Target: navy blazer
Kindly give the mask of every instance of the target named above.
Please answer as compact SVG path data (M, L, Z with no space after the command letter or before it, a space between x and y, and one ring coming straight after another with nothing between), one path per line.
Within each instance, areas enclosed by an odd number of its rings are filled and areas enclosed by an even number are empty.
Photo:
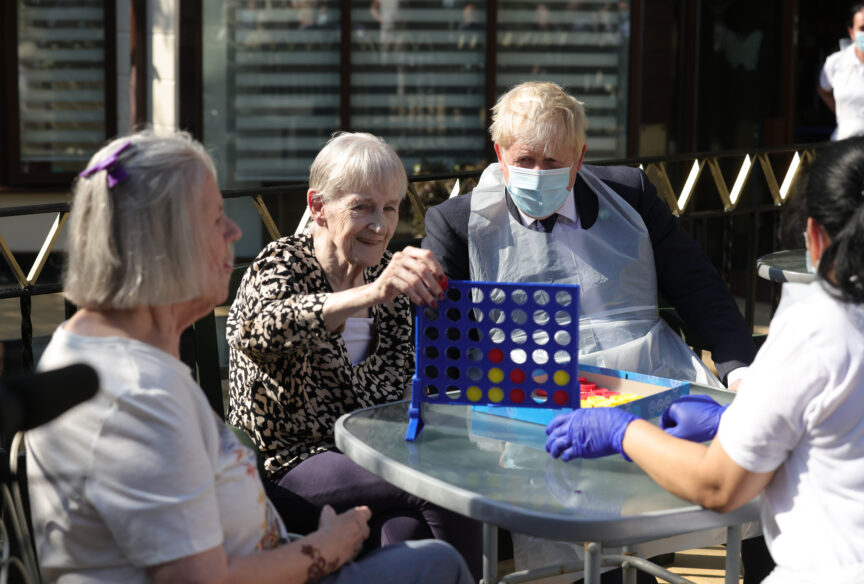
M728 372L752 362L756 352L751 333L726 285L699 246L680 225L665 203L658 196L655 188L641 169L622 166L584 166L638 211L647 226L653 248L659 294L674 306L687 325L704 343L706 348L710 350L720 378L725 381ZM425 217L426 235L422 241L422 247L435 253L449 278L457 280L470 280L467 236L471 197L469 193L448 200L428 209ZM574 195L579 221L583 228L590 229L596 220L599 206L597 196L578 174L574 187Z

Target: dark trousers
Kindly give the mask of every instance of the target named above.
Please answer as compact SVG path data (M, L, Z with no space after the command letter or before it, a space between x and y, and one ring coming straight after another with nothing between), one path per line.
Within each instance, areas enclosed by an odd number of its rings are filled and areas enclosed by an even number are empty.
M355 464L343 454L336 451L329 451L312 456L277 479L265 481L267 494L278 510L290 532L306 534L316 530L322 506L329 504L339 513L360 505L366 505L371 509L370 535L364 547L365 551L403 541L434 538L448 542L461 553L476 581L482 577L482 528L480 523L437 506L397 488Z
M746 539L741 542L741 551L742 563L744 574L743 580L744 584L757 584L761 582L773 571L775 564L767 547L764 537L760 536L754 538Z

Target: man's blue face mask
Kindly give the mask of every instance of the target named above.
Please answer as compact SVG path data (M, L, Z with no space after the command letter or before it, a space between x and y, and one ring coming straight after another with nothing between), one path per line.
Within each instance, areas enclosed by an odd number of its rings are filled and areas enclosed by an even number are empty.
M854 34L855 44L859 51L864 52L864 31L856 31Z
M531 217L538 218L545 218L558 210L564 203L569 193L568 185L572 166L558 169L538 170L508 166L508 175L507 188L515 204L522 212Z

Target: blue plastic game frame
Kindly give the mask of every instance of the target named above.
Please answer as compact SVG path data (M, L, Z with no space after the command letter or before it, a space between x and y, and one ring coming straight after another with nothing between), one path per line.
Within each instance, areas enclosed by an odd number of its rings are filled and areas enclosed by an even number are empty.
M554 284L450 281L443 299L436 308L426 307L418 310L415 319L415 371L412 381L412 395L405 441L414 441L423 429L422 403L511 406L529 408L579 408L578 359L579 285Z

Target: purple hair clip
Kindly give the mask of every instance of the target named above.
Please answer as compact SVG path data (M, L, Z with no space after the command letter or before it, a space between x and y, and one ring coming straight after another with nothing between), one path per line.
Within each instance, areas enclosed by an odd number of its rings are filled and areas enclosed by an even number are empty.
M128 178L128 174L118 160L119 155L129 147L132 143L131 139L127 139L104 160L90 167L79 173L79 177L85 178L103 170L107 171L107 185L109 189Z

